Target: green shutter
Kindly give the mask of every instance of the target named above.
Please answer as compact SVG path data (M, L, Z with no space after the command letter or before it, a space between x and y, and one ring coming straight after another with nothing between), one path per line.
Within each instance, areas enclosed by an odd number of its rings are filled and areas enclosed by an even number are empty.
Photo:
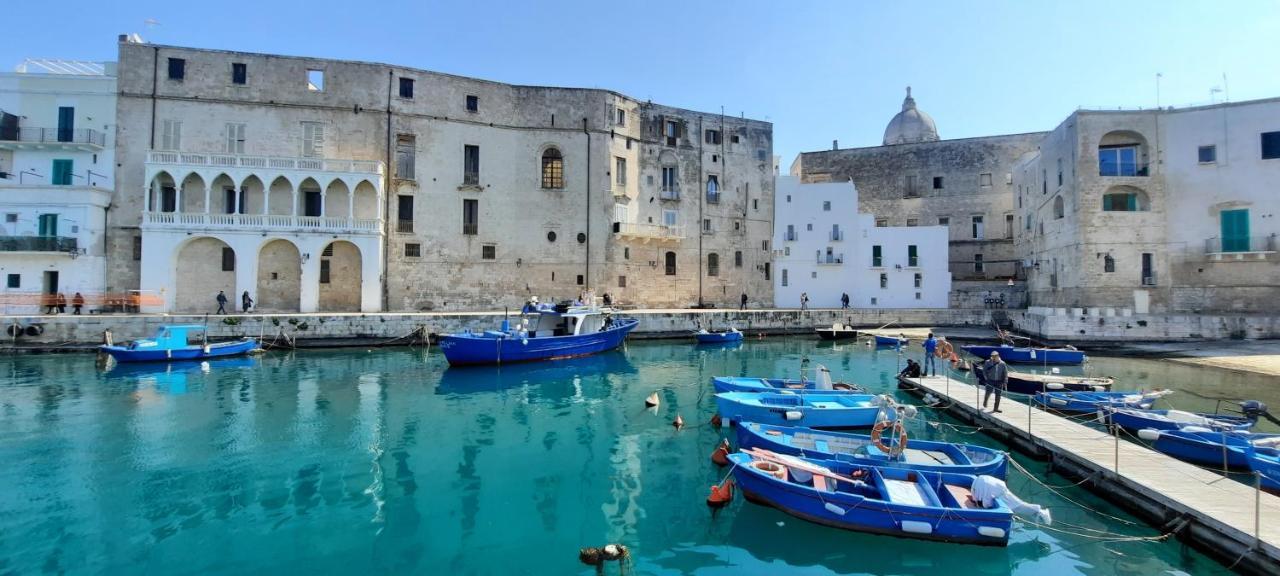
M1133 193L1128 193L1130 194L1126 194L1127 207L1127 211L1134 212L1132 211L1137 211L1137 194Z
M73 168L73 161L69 159L55 159L53 162L51 183L55 185L70 185Z
M41 214L38 218L38 235L42 237L53 237L57 236L57 232L58 214Z
M1243 252L1249 250L1249 234L1248 209L1238 209L1236 210L1225 210L1220 213L1222 252Z

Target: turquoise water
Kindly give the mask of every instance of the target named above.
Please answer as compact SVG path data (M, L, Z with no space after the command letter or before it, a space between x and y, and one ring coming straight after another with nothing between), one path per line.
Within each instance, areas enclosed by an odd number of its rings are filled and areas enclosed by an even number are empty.
M709 486L723 476L707 457L722 434L707 424L714 405L708 380L713 375L797 374L803 356L878 391L892 391L898 355L801 339L750 341L736 349L695 347L687 343L631 343L625 351L580 360L489 369L448 370L437 352L418 349L307 351L201 366L149 367L102 374L89 356L39 356L0 359L0 463L0 573L322 573L593 574L576 560L578 548L619 541L634 552L630 574L939 574L1225 574L1223 566L1175 542L1111 542L1023 526L1015 529L1008 549L941 544L865 535L819 527L739 499L713 517L704 504ZM1278 401L1263 379L1155 362L1096 359L1088 370L1118 375L1136 386L1197 388ZM1099 531L1148 536L1156 533L1081 489L1064 488L1064 496L1121 518L1089 512L1011 471L1010 486L1026 500L1051 506L1060 530L1097 535ZM984 435L916 421L914 436L997 445ZM643 399L656 389L663 400L657 412L644 410ZM669 424L677 413L689 424L679 432ZM1030 470L1043 475L1043 465L1018 458ZM1070 481L1050 474L1043 481L1062 486Z

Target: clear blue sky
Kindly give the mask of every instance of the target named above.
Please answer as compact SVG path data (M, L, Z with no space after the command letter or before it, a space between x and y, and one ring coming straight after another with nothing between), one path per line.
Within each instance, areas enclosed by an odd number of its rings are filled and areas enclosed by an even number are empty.
M1164 105L1207 102L1225 72L1232 101L1280 96L1280 73L1274 56L1280 52L1280 1L992 1L870 2L744 1L546 2L323 0L186 2L171 0L66 0L55 2L9 0L0 63L8 67L29 56L98 60L114 59L116 34L136 31L155 43L383 62L513 83L611 88L638 98L712 112L741 113L775 123L775 151L787 166L798 151L828 149L835 138L845 147L879 145L887 120L900 109L904 86L911 85L920 107L933 116L944 139L1051 129L1077 106L1154 106L1157 72L1162 73L1161 100Z

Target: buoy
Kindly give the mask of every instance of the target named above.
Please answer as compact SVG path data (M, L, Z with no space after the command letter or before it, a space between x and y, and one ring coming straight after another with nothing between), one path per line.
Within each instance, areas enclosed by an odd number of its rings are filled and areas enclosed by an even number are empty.
M716 429L720 429L722 425L722 420L721 416L717 413L712 416L710 420L711 425Z
M721 444L712 452L711 457L712 462L721 467L725 466L729 463L728 456L730 448L729 443L727 439L723 439Z
M657 392L655 391L645 399L645 405L650 408L658 406L660 402L659 396Z
M729 476L721 485L712 485L710 489L710 494L707 499L707 504L710 508L715 509L722 508L731 502L733 497L733 479Z
M673 427L677 430L683 429L684 423L682 417L678 414L672 423Z
M602 556L604 560L614 561L623 559L629 555L628 549L624 546L620 544L608 544L602 548Z

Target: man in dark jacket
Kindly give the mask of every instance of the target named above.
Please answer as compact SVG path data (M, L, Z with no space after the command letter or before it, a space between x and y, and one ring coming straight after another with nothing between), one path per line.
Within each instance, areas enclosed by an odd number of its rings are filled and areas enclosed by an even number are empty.
M747 293L742 293L740 300L740 310L745 310L747 306L748 298Z
M994 412L1002 412L999 408L1003 391L1007 388L1008 376L1007 366L1002 360L997 351L993 351L987 361L982 364L981 369L983 383L985 387L982 403L984 410L993 391L995 396Z
M216 314L220 314L225 315L226 313L225 307L228 301L228 299L224 291L220 290L216 298L218 304L218 308Z

